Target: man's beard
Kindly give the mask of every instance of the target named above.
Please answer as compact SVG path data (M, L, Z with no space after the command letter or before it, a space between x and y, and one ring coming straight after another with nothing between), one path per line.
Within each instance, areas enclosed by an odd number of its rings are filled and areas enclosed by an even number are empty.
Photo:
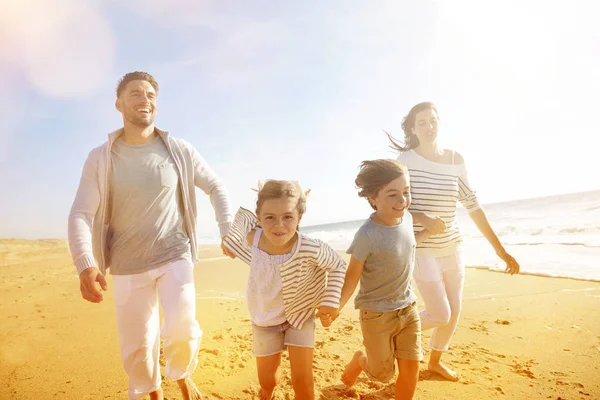
M151 115L149 119L138 117L135 113L126 117L126 120L133 125L140 128L145 128L153 124L154 122L154 115Z

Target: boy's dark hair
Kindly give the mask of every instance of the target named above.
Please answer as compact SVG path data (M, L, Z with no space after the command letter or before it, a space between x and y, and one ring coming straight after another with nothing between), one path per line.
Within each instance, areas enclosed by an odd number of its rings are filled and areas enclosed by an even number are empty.
M135 71L126 74L121 78L119 82L116 90L117 98L118 98L125 88L129 82L136 80L144 80L150 83L155 90L158 95L159 87L157 82L152 75L146 72L139 71Z
M368 198L376 197L380 190L394 180L409 173L405 165L396 160L382 159L377 160L368 160L361 163L359 174L355 180L356 187L359 189L358 195L367 199L372 208L377 210Z

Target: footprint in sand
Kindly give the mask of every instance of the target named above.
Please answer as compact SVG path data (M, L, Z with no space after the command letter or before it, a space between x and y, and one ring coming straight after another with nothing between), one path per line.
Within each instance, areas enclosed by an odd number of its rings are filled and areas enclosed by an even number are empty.
M512 366L514 372L521 375L529 377L531 379L536 379L535 375L531 368L536 362L532 360L522 363L516 361L515 360Z
M419 373L419 381L428 380L431 378L432 374L430 371L426 370L420 370Z
M555 376L565 377L568 375L564 373L559 371L551 371L550 373Z
M366 384L367 387L373 390L378 390L382 389L385 385L385 384L379 382L371 381L367 381Z
M470 330L482 332L487 335L489 335L489 330L485 324L486 324L486 321L482 321L480 322L476 322L472 324L469 328Z
M337 386L328 387L321 390L321 399L360 399L361 395L353 388L348 388L343 385L335 385Z
M249 387L244 389L243 388L242 392L248 394L252 395L256 395L258 393L255 389L254 387Z
M221 352L217 349L202 348L201 347L200 352L205 353L211 354L215 356L218 356L220 353Z

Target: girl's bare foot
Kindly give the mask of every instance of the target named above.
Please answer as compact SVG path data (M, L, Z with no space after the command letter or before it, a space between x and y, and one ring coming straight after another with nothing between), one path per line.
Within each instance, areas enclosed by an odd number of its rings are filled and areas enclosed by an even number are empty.
M366 358L362 351L356 351L353 356L351 360L346 366L342 375L341 380L346 386L351 387L356 381L358 377L363 370Z
M200 392L192 380L188 377L184 378L177 381L183 396L183 400L202 400L203 398Z
M455 382L459 380L458 374L454 371L450 369L440 362L436 363L429 363L428 370L437 374L447 380Z
M270 391L270 392L262 388L260 388L259 393L259 399L262 400L271 400L273 391Z
M164 400L164 397L162 388L159 388L159 389L149 394L150 400Z

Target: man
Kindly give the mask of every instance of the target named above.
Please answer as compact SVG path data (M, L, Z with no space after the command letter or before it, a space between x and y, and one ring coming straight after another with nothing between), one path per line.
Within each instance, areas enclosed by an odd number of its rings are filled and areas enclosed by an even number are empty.
M202 399L201 395L190 377L197 364L197 356L202 332L196 318L193 264L197 259L195 185L210 196L222 238L228 231L232 217L227 194L221 182L193 147L183 140L174 138L154 125L157 107L158 84L149 73L133 72L125 75L118 84L116 107L123 117L124 127L109 135L108 142L91 151L84 165L80 183L69 217L69 246L79 275L82 298L97 304L104 299L97 285L104 291L108 289L105 274L109 266L113 278L117 325L123 366L129 377L129 399L137 399L149 394L151 399L163 399L159 360L161 335L164 340L163 349L167 363L165 368L166 376L177 382L185 399ZM158 300L163 308L163 327L159 330Z

